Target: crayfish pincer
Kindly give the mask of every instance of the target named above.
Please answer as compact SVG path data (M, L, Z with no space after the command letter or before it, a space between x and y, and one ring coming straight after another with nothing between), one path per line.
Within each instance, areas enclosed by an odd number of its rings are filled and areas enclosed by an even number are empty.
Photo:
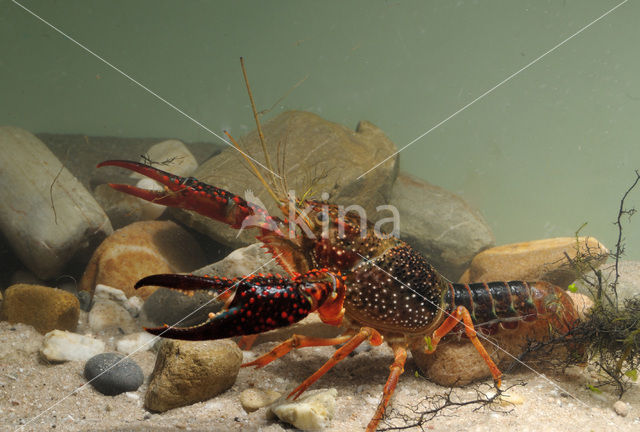
M200 182L193 178L183 178L140 163L125 161L105 161L98 166L117 166L143 174L162 184L165 190L145 190L125 185L110 185L116 189L155 203L191 210L239 229L250 216L258 238L288 275L253 275L233 279L187 275L153 275L140 280L135 286L158 285L181 290L214 290L226 304L219 313L210 315L206 322L189 328L162 327L146 329L151 333L169 338L200 340L252 335L291 324L316 311L325 323L344 327L344 334L333 338L317 338L295 335L257 359L244 365L261 367L298 348L341 345L324 365L288 395L295 399L365 340L376 346L385 342L393 349L394 357L381 400L367 428L374 431L383 415L404 368L408 350L435 351L441 339L451 331L463 331L486 362L496 384L500 385L502 374L483 346L476 332L478 326L490 327L498 331L514 330L522 321L543 320L559 332L566 333L575 325L578 316L571 299L562 290L547 283L518 281L464 284L451 283L442 276L411 246L392 236L378 236L371 225L362 226L358 213L342 211L337 205L308 199L294 200L283 190L260 179L286 216L292 209L298 217L288 219L269 215L266 210L230 192ZM259 173L251 161L247 159L253 170Z

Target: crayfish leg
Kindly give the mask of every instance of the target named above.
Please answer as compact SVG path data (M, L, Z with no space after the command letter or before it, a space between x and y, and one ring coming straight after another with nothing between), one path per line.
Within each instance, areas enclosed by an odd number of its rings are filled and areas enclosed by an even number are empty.
M285 355L293 349L308 347L340 345L350 340L353 335L345 335L332 338L315 338L302 335L294 335L278 345L269 352L251 362L243 364L241 367L248 367L255 366L256 368L260 368Z
M369 327L362 327L359 332L350 338L343 346L336 350L331 358L318 370L304 381L286 397L289 398L297 399L303 392L339 362L347 356L364 341L368 339L371 345L376 346L380 345L383 341L383 338L377 330Z
M366 432L375 432L376 429L379 422L383 417L387 406L395 390L400 376L404 371L404 367L407 357L406 347L402 345L392 345L394 353L394 361L390 367L390 373L384 388L382 398L377 408L375 413L367 427Z
M434 352L440 340L455 328L458 323L462 322L464 327L465 333L472 343L489 368L496 385L500 388L502 374L478 338L469 312L465 306L458 306L433 333L433 336L426 351L429 354Z

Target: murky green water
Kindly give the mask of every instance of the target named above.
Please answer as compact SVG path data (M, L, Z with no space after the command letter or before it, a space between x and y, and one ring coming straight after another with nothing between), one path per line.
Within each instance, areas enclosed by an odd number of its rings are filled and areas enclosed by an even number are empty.
M34 132L76 133L128 137L175 137L188 141L218 141L203 126L219 134L224 128L239 136L254 127L237 58L244 55L259 108L274 106L270 117L290 108L310 111L353 128L361 118L377 124L401 148L413 143L401 152L401 169L455 192L480 209L496 235L498 244L559 236L571 236L584 221L589 223L581 234L593 235L612 248L617 234L614 225L620 198L640 167L640 63L638 53L640 4L629 1L607 14L622 1L447 1L249 2L63 1L59 2L20 0L22 5L103 59L97 58L13 2L0 0L0 124L20 126ZM625 231L628 259L640 259L640 218L636 217ZM640 190L629 198L629 205L640 207ZM280 102L291 87L307 76L306 80Z

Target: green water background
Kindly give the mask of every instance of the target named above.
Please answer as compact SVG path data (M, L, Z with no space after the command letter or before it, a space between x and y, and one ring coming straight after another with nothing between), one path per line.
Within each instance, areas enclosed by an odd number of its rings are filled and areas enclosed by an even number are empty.
M214 131L242 135L254 127L238 63L240 55L246 59L254 92L260 108L268 108L306 75L308 79L272 110L270 117L289 109L307 110L353 128L363 118L379 126L401 148L622 2L597 0L555 1L207 1L23 1L19 2ZM640 3L634 0L627 2L401 152L401 169L462 196L482 212L500 244L559 236L571 236L584 221L589 223L582 233L594 236L613 248L617 233L614 225L619 201L640 163ZM130 137L174 137L186 140L217 141L214 136L8 0L0 0L0 124L21 126L33 132L76 133ZM640 259L640 214L625 230L628 259ZM628 201L640 209L640 189Z

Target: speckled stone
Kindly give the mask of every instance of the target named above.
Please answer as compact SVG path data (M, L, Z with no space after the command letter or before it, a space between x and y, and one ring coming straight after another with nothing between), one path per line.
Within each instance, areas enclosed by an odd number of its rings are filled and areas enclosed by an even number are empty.
M135 391L142 385L144 378L142 370L138 364L132 360L118 353L103 353L95 356L88 360L84 369L84 375L94 388L103 394L111 396L130 391Z
M79 316L79 301L74 295L60 289L36 285L17 284L10 287L5 291L5 296L0 315L1 319L14 323L20 322L34 326L40 333L44 334L55 329L68 330L72 331L76 329Z

